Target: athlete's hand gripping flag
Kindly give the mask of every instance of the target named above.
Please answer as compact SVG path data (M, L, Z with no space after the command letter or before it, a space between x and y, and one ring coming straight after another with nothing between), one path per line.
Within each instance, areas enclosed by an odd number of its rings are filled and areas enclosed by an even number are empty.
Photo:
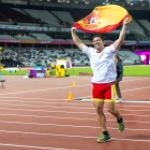
M132 17L129 14L127 10L120 6L116 5L109 5L105 6L99 6L94 9L89 15L82 19L76 22L75 22L73 26L76 27L76 28L86 32L97 33L106 33L110 32L114 30L120 25L121 25L126 17L129 17L128 22L132 21Z

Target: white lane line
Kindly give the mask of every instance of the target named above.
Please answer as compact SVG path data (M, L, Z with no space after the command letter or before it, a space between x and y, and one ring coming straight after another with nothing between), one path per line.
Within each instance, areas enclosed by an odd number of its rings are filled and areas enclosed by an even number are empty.
M124 90L121 91L123 92L136 91L138 90L150 88L150 86L146 86L144 87L136 88Z
M139 79L141 78L134 80L129 80L131 79L127 80L129 79L121 81L121 83L124 82L128 82L128 81L132 82L142 80L150 80L150 78L146 78L142 79L144 78Z
M50 101L52 102L48 101L50 102L41 101L31 100L33 101L29 100L27 99L29 98L23 98L27 100L23 101L25 100L0 100L0 104L2 102L13 102L28 103L34 103L49 104L57 104L61 105L59 104L64 105L69 105L67 106L74 105L80 105L80 107L83 103L84 107L86 105L94 107L93 106L91 103L85 103L83 102L82 104L82 101L78 103L78 101L74 101L70 103L70 101L69 103L66 98L66 101L60 102L54 102ZM118 105L120 104L124 107L128 107L128 108L132 107L130 108L135 107L140 107L141 109L141 107L145 108L149 108L149 106L147 105L145 106L137 104L135 105L136 104L132 105L134 104L131 105L126 103L117 103L118 108L119 106Z
M24 98L24 97L1 97L1 99L5 99L6 98L6 99L25 99L25 100L30 100L31 101L31 100L46 100L46 101L51 101L51 100L67 100L67 99L64 99L62 98L62 99L59 99L59 98ZM0 101L1 101L1 100ZM11 100L10 100L11 101ZM19 101L19 100L18 101ZM21 100L20 101L21 101Z
M73 149L61 148L47 147L37 146L23 145L12 144L8 144L0 143L0 146L9 147L23 148L30 149L34 149L47 150L76 150L78 149Z
M67 119L80 120L97 120L94 118L81 118L77 117L79 118L73 117L63 117L51 116L47 116L43 115L45 116L35 115L26 115L14 114L10 113L12 114L4 114L0 113L0 116L11 116L24 117L28 117L41 118L47 118L45 119L49 118L60 119Z
M94 118L88 118L90 117L86 118L72 117L65 117L51 116L47 116L33 115L27 115L13 114L4 114L0 113L0 116L7 116L11 117L9 116L21 117L25 117L30 118L28 117L39 118L47 118L45 119L51 118L60 120L60 119L64 120L65 119L69 120L67 119L72 120L79 120L84 121L82 120L88 121L93 120L91 121L96 121L96 122L98 121ZM150 124L150 122L148 122L137 120L139 121L135 120L125 120L126 123L137 123L146 124ZM107 119L107 121L112 122L116 122L116 120L111 119Z
M2 107L4 108L0 107L0 110L8 110L12 111L10 110L15 111L20 111L33 112L42 112L55 113L65 113L69 114L67 113L72 114L84 114L95 115L95 113L83 112L78 112L64 111L58 111L52 110L54 111L47 110L43 110L39 109L35 110L23 109L18 109L6 108ZM106 113L105 112L105 114L106 114Z
M67 105L65 104L70 105L81 105L82 103L83 102L79 102L79 103L75 101L73 102L68 102L67 98L66 101L60 102L56 101L58 102L54 101L56 102L51 102L37 101L32 101L28 100L30 101L26 100L25 101L21 100L0 100L0 104L2 102L15 102L28 103L37 103L41 104L39 103L44 104L55 104L64 105L62 104ZM86 104L88 105L92 105L90 103L83 103L84 107Z
M92 138L97 139L97 137L93 136L88 136L80 135L76 135L62 134L47 133L30 132L16 131L2 130L0 130L0 132L12 134L17 134L15 133L19 134L28 135L32 135L47 136L62 137L71 138L75 138L90 139L94 139ZM120 139L123 140L128 140L132 141L133 140L133 141L142 142L150 142L150 140L146 140L140 139L138 140L134 139ZM114 138L112 139L117 140L118 139L119 141L119 138Z
M61 108L70 109L85 110L94 110L95 112L95 108L93 107L88 108L82 107L78 107L74 106L76 107L64 106L60 106L46 105L36 105L28 104L30 105L26 104L16 104L4 103L0 103L0 106L4 105L5 107L5 105L8 106L13 106L11 107L15 106L13 107L18 106L19 107L20 106L25 107L42 108L42 107L45 108L59 108L57 109ZM118 108L119 110L126 111L133 111L136 112L134 111L144 112L142 111L147 112L145 111L149 112L150 110L137 110L123 109ZM107 112L107 109L103 109L106 110Z
M56 99L50 99L52 100L48 99L51 100L47 102L43 101L44 99L45 98L27 98L11 97L6 97L6 99L7 98L14 99L12 98L17 99L17 98L22 99L26 99L24 100L6 100L8 99L4 100L0 100L0 104L2 102L14 102L29 103L35 103L50 104L62 104L60 105L64 104L75 105L80 105L82 104L87 105L91 105L91 103L85 103L79 100L80 101L73 101L70 103L69 104L67 99L58 99L54 100ZM149 106L144 106L137 104L132 105L125 103L116 103L119 104L123 104L124 107L127 107L125 106L130 107L148 107L149 109ZM92 101L91 99L87 99L87 101L92 102ZM61 101L57 101L56 103L56 100L66 100L62 102ZM0 98L5 98L4 96ZM40 100L35 100L38 99ZM85 98L84 96L83 98ZM42 101L40 101L41 99ZM53 100L55 101L52 101Z
M88 109L94 110L94 108L84 108L80 107L79 109L79 107L75 107L63 106L59 106L45 105L33 105L29 104L31 105L25 104L16 104L4 103L0 103L0 106L4 106L2 105L6 106L4 105L9 106L13 106L11 107L15 106L13 107L17 106L15 107L19 106L18 107L20 106L25 107L23 106L28 107L29 107L33 108L31 107L36 108L43 108L41 107L46 108L56 108L61 109L59 108L71 109L75 109L80 110L81 108L81 110L85 109L86 110L90 110Z
M31 93L41 91L42 92L51 90L64 89L72 87L73 86L65 86L63 87L58 87L52 88L40 89L34 90L22 91L9 93L1 94L0 95L5 95L18 94L27 93ZM146 79L139 79L135 80L131 80L121 81L124 82L130 81L131 83L131 81L144 80L148 80ZM84 85L76 85L76 87L89 86L90 85L91 87L91 84L86 84ZM130 89L129 88L129 90L130 90Z
M145 140L141 139L137 140L139 139L132 139L120 138L112 138L112 140L122 141L126 141L139 142L150 142L150 140Z
M13 121L15 122L11 121L2 121L0 120L1 123L9 124L13 124L28 125L32 125L36 126L34 125L41 126L49 126L60 127L64 127L79 128L87 128L94 129L98 129L101 127L91 126L81 126L66 124L61 125L63 124L43 124L37 123L33 122L35 123L27 122L21 122ZM150 132L150 129L137 129L133 128L135 129L129 128L125 128L125 130L136 131L143 131ZM117 130L119 128L107 127L108 128L113 130Z
M19 94L30 93L39 92L43 92L48 91L61 89L72 88L72 86L65 86L61 87L50 88L42 89L33 90L23 91L15 92L0 94L1 95L10 95L13 94L11 95L15 94ZM77 87L81 87L90 85L92 84L86 84L84 85L77 85L73 88Z
M1 108L0 106L0 110L8 110L19 111L34 112L41 112L56 113L60 113L75 114L82 114L91 115L95 115L95 113L83 112L78 112L64 111L55 111L41 110L36 110L22 109L15 109ZM132 116L144 117L142 116L146 117L150 117L150 115L146 115L134 114L124 114L122 113L123 116L131 116L134 115ZM111 115L110 113L106 113L104 114Z

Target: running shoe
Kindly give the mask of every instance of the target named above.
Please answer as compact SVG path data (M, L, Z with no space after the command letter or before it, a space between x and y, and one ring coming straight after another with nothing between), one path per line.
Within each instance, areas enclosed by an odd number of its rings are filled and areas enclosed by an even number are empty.
M125 128L124 122L123 121L123 117L121 115L121 120L122 118L121 122L118 122L118 130L119 132L123 132Z
M103 133L99 136L101 137L97 139L97 142L100 143L107 142L111 140L111 138L109 134L105 134Z

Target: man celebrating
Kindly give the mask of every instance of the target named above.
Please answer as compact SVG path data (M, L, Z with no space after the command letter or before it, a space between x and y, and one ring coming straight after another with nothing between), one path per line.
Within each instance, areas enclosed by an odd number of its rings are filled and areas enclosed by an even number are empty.
M125 36L126 29L127 25L130 21L129 22L129 18L125 18L123 22L123 26L118 39L112 44L110 46L104 47L104 41L102 37L98 35L93 37L93 44L94 48L92 47L88 47L84 44L82 42L78 37L75 32L76 28L72 26L71 32L73 40L78 48L89 57L91 66L93 72L92 83L92 97L93 103L96 109L98 122L102 130L102 134L101 134L100 138L97 139L97 142L103 142L110 141L111 139L106 127L106 119L103 110L104 105L104 101L106 102L106 106L108 111L109 112L114 116L116 117L118 125L118 131L121 132L123 131L125 127L124 124L123 119L115 105L116 97L116 90L115 86L116 74L116 67L114 62L114 58L116 53L120 48L122 43L123 43Z

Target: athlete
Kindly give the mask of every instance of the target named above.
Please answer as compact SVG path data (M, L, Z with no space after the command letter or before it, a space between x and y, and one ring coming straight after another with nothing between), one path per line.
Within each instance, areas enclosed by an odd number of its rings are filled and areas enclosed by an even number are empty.
M117 96L117 98L120 103L122 100L122 96L119 83L120 83L121 80L122 82L123 72L123 66L121 58L120 59L119 55L115 55L115 59L116 69L117 74L116 81L116 90L118 98Z
M104 106L104 102L106 103L106 107L109 113L110 112L114 117L115 115L118 125L118 131L121 132L123 131L125 127L124 124L123 119L115 105L116 97L116 89L115 85L116 77L116 68L115 64L114 59L116 53L120 48L124 40L125 36L126 29L129 22L129 18L125 18L123 22L123 25L118 39L112 44L106 47L104 47L104 41L102 37L98 35L94 36L93 39L93 44L94 48L86 46L79 38L75 32L76 28L72 26L71 32L73 40L77 47L84 53L89 57L91 66L93 72L93 76L91 81L92 83L92 97L93 103L95 107L99 124L101 128L102 132L100 136L97 140L97 142L104 142L109 141L112 139L111 138L108 131L106 127L106 120L105 115L103 111Z

